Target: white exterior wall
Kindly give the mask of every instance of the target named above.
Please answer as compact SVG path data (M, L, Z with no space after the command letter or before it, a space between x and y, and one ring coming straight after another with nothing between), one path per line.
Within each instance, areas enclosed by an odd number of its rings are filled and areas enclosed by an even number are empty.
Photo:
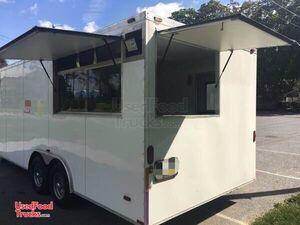
M252 140L253 132L256 128L256 55L251 55L246 51L235 51L221 80L220 87L220 115L196 116L175 116L155 117L154 112L150 112L148 117L149 129L146 128L147 145L154 145L155 160L167 159L173 157L179 157L179 174L173 179L159 183L153 183L149 193L149 224L156 224L162 222L207 202L237 187L247 183L255 179L255 144ZM145 57L148 63L147 76L150 80L147 95L153 98L154 94L154 61L150 53ZM223 68L230 52L221 52L219 58L218 75ZM151 128L152 124L159 124L159 128ZM148 35L152 33L149 27ZM151 23L147 24L151 27Z
M23 95L22 102L20 107L23 112L24 109L25 100L30 100L32 105L31 109L31 113L23 113L23 138L24 160L23 167L26 168L28 167L30 157L33 151L38 150L36 149L43 150L48 149L49 141L48 136L49 138L49 115L52 111L52 101L50 104L49 89L53 87L49 85L49 81L43 69L38 61L33 61L29 62L25 62L23 65ZM52 74L52 62L44 62L45 67L49 74Z
M1 149L5 158L24 168L27 168L30 156L33 150L39 149L48 145L48 79L44 76L40 76L41 70L39 62L21 62L5 68L0 71L1 81L0 93L1 95L1 119L0 117L1 127L0 137L1 143ZM29 114L24 113L24 102L27 98L32 101L31 113ZM46 68L51 72L52 70L52 64L45 63ZM36 86L36 82L41 85Z
M148 198L149 204L148 215L150 224L158 224L205 203L255 179L255 143L253 143L253 132L256 128L256 55L251 55L246 51L235 51L224 73L220 83L220 115L172 116L156 117L153 105L148 105L145 114L145 148L151 144L154 148L155 160L167 159L173 157L179 157L179 173L175 178L158 183L153 182L153 177L149 178L152 182ZM154 33L157 26L150 20L147 24L146 54L145 95L146 100L155 98L156 44ZM231 52L220 52L217 62L216 74L220 74ZM161 25L159 29L168 28Z
M144 121L144 59L122 64L122 115L60 114L53 114L53 88L39 62L33 61L21 63L0 70L1 82L0 93L1 97L0 132L0 154L6 159L26 169L31 155L34 150L47 150L63 159L70 171L74 192L132 221L144 221L144 131L143 127ZM31 113L24 113L24 100L32 100ZM51 78L53 78L52 63L43 62ZM123 199L124 195L131 197L131 203ZM6 94L11 95L8 99Z
M23 127L22 118L23 110L21 109L23 97L23 65L19 66L12 67L9 72L5 71L3 78L5 90L5 118L6 124L5 128L6 132L5 133L6 141L5 148L6 152L5 153L5 157L9 160L15 162L18 166L23 166L23 142L22 144L23 136Z
M48 90L48 78L41 73L45 73L38 62L18 62L18 63L0 70L1 85L0 89L1 109L0 124L1 122L0 135L0 149L5 158L24 168L27 168L32 151L39 149L46 149L48 145L48 105L49 101ZM31 113L24 113L24 104L25 100L31 100L32 105L31 109ZM52 73L52 64L50 63L44 62L45 66L50 73Z

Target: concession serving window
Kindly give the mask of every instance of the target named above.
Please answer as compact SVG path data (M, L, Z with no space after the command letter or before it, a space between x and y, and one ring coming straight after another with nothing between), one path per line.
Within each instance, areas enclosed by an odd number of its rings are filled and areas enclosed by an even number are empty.
M158 115L186 115L219 114L219 103L220 95L219 88L222 75L226 68L235 50L246 50L278 46L283 46L293 44L292 40L274 31L269 28L250 19L241 14L239 14L192 25L185 25L173 28L162 30L157 32L157 55L156 90L156 111ZM219 52L230 51L231 53L224 68L219 68L218 61Z

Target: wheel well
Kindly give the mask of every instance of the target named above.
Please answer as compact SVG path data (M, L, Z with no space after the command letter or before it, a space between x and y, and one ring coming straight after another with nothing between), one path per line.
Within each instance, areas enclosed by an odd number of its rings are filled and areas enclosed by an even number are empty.
M69 189L70 193L73 193L73 184L71 175L69 170L65 163L59 159L55 158L53 158L50 162L48 166L49 170L50 171L53 166L57 164L60 164L65 171L67 175L69 183Z
M44 160L42 156L39 152L33 152L30 158L28 165L28 172L30 168L32 162L35 157L39 157L43 159Z
M48 167L50 171L52 167L57 164L60 164L64 167L63 163L59 160L59 159L55 158L51 160L48 166Z
M47 165L48 171L50 171L52 167L56 164L61 164L67 174L69 183L70 192L72 193L73 191L73 181L71 175L71 174L68 167L65 162L61 159L60 159L54 155L45 153L45 154L36 151L34 152L33 152L30 158L28 166L28 171L29 171L32 161L35 157L41 157L46 165Z

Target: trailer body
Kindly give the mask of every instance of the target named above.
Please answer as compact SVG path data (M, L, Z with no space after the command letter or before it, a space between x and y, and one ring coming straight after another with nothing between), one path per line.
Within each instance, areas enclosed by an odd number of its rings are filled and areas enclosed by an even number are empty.
M27 170L33 153L41 154L46 164L50 164L52 160L57 159L65 166L70 184L70 192L83 197L134 223L145 224L159 224L216 198L254 180L255 176L256 85L256 55L249 49L289 44L288 40L240 17L212 21L207 25L202 23L197 27L189 27L175 21L145 12L129 19L97 31L94 36L76 33L78 39L71 40L79 45L72 52L81 56L76 49L82 47L82 40L95 45L101 41L103 46L111 45L105 50L110 58L98 62L103 53L95 51L93 60L97 62L82 66L83 62L77 59L74 68L58 69L66 65L60 59L64 51L71 53L72 47L68 48L68 32L54 32L40 28L32 31L31 39L35 39L28 48L27 39L21 37L12 44L0 48L0 56L25 60L4 68L0 70L0 156ZM81 100L87 98L86 89L75 92L86 77L94 76L99 69L102 78L98 81L108 86L115 86L121 97L117 102L117 109L111 110L111 105L104 102L85 101L81 107ZM68 89L73 88L72 103L65 103L69 98L63 98L57 103L59 95L64 95L63 91L58 90L62 80L67 83L71 79L73 83L66 85ZM115 57L111 54L114 38L121 36L119 56ZM240 27L249 32L250 38L244 40L240 31L235 30L229 26L239 26L239 22L244 25ZM116 70L114 79L104 80L109 66L109 70ZM99 92L104 90L98 85L88 96L100 96ZM89 112L98 108L106 112ZM49 45L39 51L46 41ZM88 81L89 89L95 83ZM175 102L175 111L170 110Z

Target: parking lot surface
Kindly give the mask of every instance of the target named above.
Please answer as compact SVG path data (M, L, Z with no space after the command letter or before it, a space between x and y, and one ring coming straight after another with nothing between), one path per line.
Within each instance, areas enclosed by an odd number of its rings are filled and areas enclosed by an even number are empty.
M256 181L237 190L189 212L166 223L165 225L175 225L179 224L192 225L234 225L238 224L243 225L250 224L256 217L261 215L273 207L274 203L280 202L292 195L300 192L300 115L282 115L266 114L257 117L257 177ZM38 201L41 203L49 203L51 200L50 196L37 194L32 190L30 182L27 176L27 172L2 159L0 163L0 225L48 225L52 224L59 225L127 225L129 223L99 207L79 198L75 200L72 208L67 210L55 207L53 211L49 211L51 218L29 219L20 219L16 218L15 209L15 201L20 201L26 203L33 201Z

